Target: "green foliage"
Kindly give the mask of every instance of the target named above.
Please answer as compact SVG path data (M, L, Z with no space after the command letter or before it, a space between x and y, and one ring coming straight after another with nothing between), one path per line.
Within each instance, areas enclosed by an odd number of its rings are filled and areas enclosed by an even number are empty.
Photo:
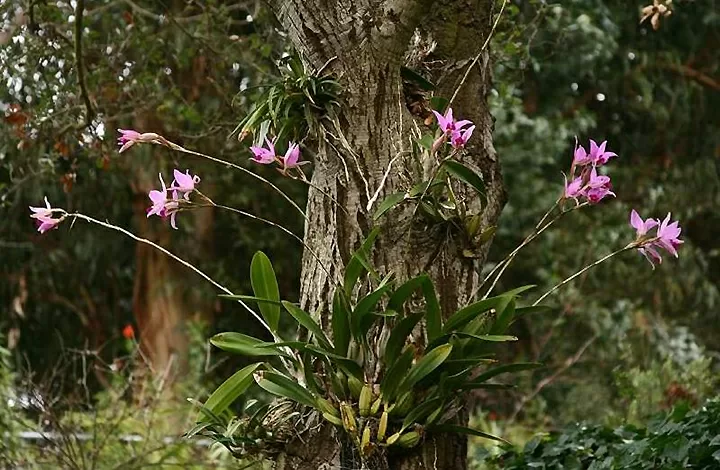
M251 261L250 277L253 290L256 297L269 300L269 304L264 302L259 304L260 309L263 317L273 332L277 332L280 314L280 308L277 304L280 300L277 278L276 277L270 261L265 254L261 252L257 252Z
M537 437L526 444L522 451L506 447L499 455L491 456L482 449L476 450L476 468L509 470L534 468L557 469L619 470L624 469L710 469L720 467L720 399L713 399L694 412L686 405L679 405L666 415L653 420L645 428L629 425L613 428L594 425L576 425L562 432Z
M505 388L489 380L499 375L537 368L538 364L510 364L487 368L498 344L518 339L503 333L514 320L515 300L529 285L474 304L452 315L443 323L435 290L428 275L421 275L402 283L396 283L391 274L379 279L369 261L377 231L373 231L352 257L345 274L345 285L336 286L332 308L332 340L312 315L289 301L280 301L300 332L288 342L280 335L270 343L238 333L229 332L216 335L210 342L224 351L247 356L265 356L265 362L246 367L221 386L205 403L199 424L192 432L228 444L227 425L242 421L242 430L254 429L245 425L254 418L264 430L259 436L255 432L251 439L235 430L237 448L230 448L234 455L261 455L281 443L267 420L273 409L267 408L253 418L246 415L229 421L221 416L232 400L246 392L251 374L259 386L267 392L314 412L299 412L305 423L323 419L343 429L356 444L361 455L367 456L375 446L411 447L419 443L426 432L461 432L453 423L455 409L462 406L462 391L480 388ZM412 333L423 320L427 325L429 343L425 346ZM417 297L424 300L424 310L410 312L406 305ZM275 291L264 302L259 291L255 289L259 306L276 304ZM362 430L377 427L382 420L383 432L371 438ZM386 336L376 350L367 339L368 335ZM462 428L462 432L499 439L483 431ZM378 383L372 383L373 370L378 371ZM259 253L255 259L266 259ZM263 435L276 436L268 440Z
M86 355L72 364L59 364L51 381L33 382L26 378L15 383L7 380L9 368L0 363L0 424L4 436L0 444L0 468L123 468L131 470L152 467L197 469L206 468L234 468L231 456L219 446L210 446L183 438L178 431L191 425L195 413L184 400L168 399L170 389L166 387L167 377L154 375L140 368L141 360L138 354L114 363L114 370ZM57 385L58 377L83 384L94 371L103 371L108 383L104 391L93 396L85 394L70 395ZM196 376L190 375L187 382L175 384L175 392L197 394Z
M309 131L318 129L321 120L327 118L334 119L334 111L339 105L340 84L322 70L311 71L299 55L293 54L279 60L277 73L280 77L277 82L262 86L266 90L256 98L253 108L249 113L237 126L234 132L239 132L239 140L243 140L248 134L254 133L254 143L261 146L266 136L284 140L302 141L307 135Z
M638 367L627 370L620 369L616 370L616 382L619 394L625 401L625 420L630 423L639 425L655 414L657 410L679 401L686 401L690 403L697 403L714 394L720 384L720 377L713 371L711 358L701 358L686 364L679 364L669 358L663 362L656 362L647 367Z

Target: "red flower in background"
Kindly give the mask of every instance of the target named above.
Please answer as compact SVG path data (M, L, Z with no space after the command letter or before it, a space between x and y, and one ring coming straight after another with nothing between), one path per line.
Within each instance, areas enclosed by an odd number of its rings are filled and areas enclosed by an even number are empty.
M127 339L134 339L135 335L134 329L132 325L128 324L123 328L122 333L123 337Z

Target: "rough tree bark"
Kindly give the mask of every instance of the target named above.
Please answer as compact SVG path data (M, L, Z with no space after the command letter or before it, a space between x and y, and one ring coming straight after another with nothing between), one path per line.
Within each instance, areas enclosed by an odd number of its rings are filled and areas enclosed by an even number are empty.
M386 195L404 190L431 172L433 162L424 162L424 175L411 171L411 141L426 129L422 119L412 113L406 105L400 69L405 63L427 72L437 86L436 94L450 99L491 30L493 0L273 0L271 5L294 45L316 70L327 64L343 86L343 105L339 112L339 129L326 124L312 144L318 146L312 183L323 191L310 190L304 239L330 270L329 276L307 252L302 265L301 303L310 311L327 311L336 277L373 224L372 213ZM476 259L462 258L462 241L448 235L447 230L425 229L411 222L411 209L394 211L382 221L384 229L374 251L374 264L383 273L393 272L400 281L426 271L435 283L445 316L468 302L477 283L476 264L485 261L486 245ZM485 99L490 87L490 68L488 51L483 52L452 104L456 116L474 121L477 127L464 161L480 170L487 185L488 203L480 210L484 228L495 224L506 199L491 138L492 122ZM462 469L466 467L466 439L458 436L429 437L418 450L394 460L374 463L372 468L414 469ZM359 468L333 431L326 429L297 446L290 446L279 467L299 469ZM380 194L373 208L367 207L377 190ZM345 210L340 209L321 192L331 195ZM321 318L326 327L330 318Z

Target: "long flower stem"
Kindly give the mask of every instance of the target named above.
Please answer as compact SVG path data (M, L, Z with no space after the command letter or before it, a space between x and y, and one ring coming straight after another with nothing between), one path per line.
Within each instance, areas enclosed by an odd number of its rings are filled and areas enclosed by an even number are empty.
M494 22L490 32L481 47L479 51L467 69L464 75L449 101L447 106L448 108L452 105L460 90L465 83L472 69L478 62L483 52L487 47L498 25L508 1L509 0L504 0L501 6L501 8Z
M228 166L243 172L260 181L268 185L277 192L291 204L301 215L307 221L308 219L304 211L284 192L270 181L255 173L239 165L208 155L195 151L187 149L179 145L169 141L167 141L169 148L188 154L204 158L214 162Z
M187 261L179 257L163 247L147 239L140 237L121 227L95 219L81 213L71 213L63 212L66 216L84 220L121 233L136 241L151 246L176 261L193 271L218 289L228 295L235 295L232 291L214 280L204 272ZM241 300L236 300L271 334L276 341L282 341L277 335L269 326L262 317Z
M586 266L582 269L564 280L553 287L532 304L532 306L536 306L542 302L547 297L557 290L583 274L592 268L600 264L619 254L629 250L637 246L637 243L633 242L628 245L605 256Z
M205 207L215 207L220 209L227 210L252 219L262 222L279 229L292 237L302 244L315 259L328 276L328 277L332 277L332 276L327 268L322 262L318 254L309 246L305 243L303 239L285 227L269 220L244 211L242 210L231 207L218 204L213 201L208 197L196 190L210 205Z
M301 177L289 176L291 178L297 181L300 181L306 184L310 187L324 195L326 197L348 216L350 215L346 208L341 205L334 197L313 183L300 171Z
M530 243L563 216L571 211L576 210L587 204L584 203L573 207L567 210L562 210L559 214L544 225L542 225L559 204L562 199L558 199L551 208L547 211L536 225L534 230L524 239L522 243L518 246L494 267L491 271L483 280L473 293L471 297L473 299L486 283L497 273L490 287L483 297L483 299L487 298L519 251Z

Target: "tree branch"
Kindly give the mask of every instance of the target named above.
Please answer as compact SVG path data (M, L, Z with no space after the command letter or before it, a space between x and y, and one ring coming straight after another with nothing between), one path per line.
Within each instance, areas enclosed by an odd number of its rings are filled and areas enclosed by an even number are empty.
M559 377L580 360L583 354L598 337L598 335L594 335L580 347L574 355L567 358L565 362L556 372L540 381L531 393L523 397L516 406L512 414L507 421L508 424L513 423L525 405L536 397L544 388L554 382Z
M80 91L86 110L86 114L84 124L81 128L89 127L96 114L88 94L85 76L85 72L82 48L83 20L84 8L84 0L77 0L75 11L75 33L74 37L75 57L78 84Z

